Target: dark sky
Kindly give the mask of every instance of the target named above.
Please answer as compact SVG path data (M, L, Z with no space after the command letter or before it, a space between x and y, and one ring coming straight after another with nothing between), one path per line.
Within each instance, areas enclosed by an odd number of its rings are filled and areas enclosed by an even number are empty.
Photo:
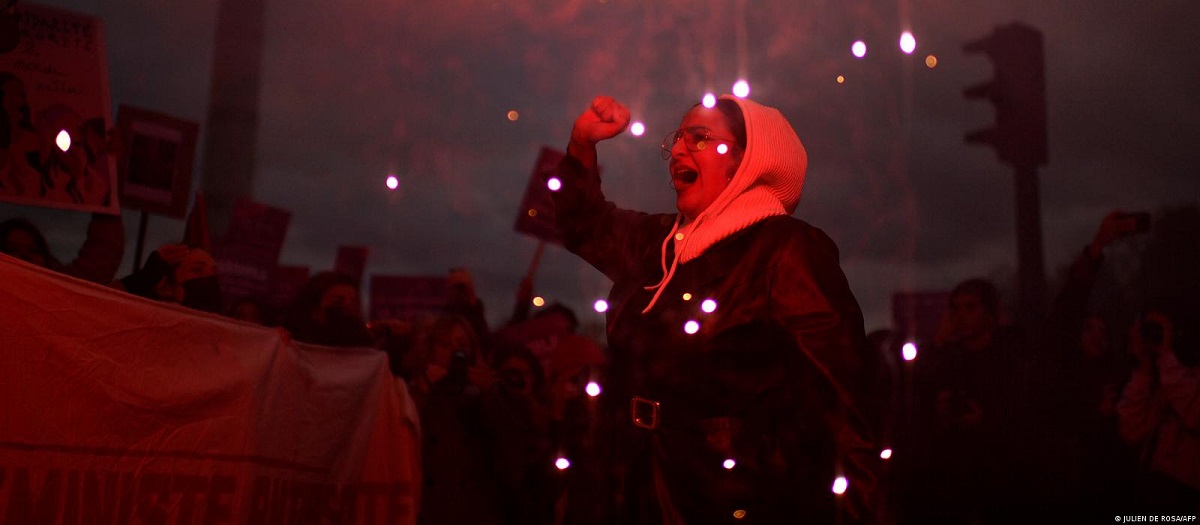
M962 52L962 44L1014 20L1042 29L1046 45L1050 162L1041 171L1046 270L1053 275L1089 238L1108 209L1149 210L1196 201L1200 193L1200 44L1195 38L1200 5L1192 0L1157 1L1097 0L1088 2L947 0L908 1L686 0L443 0L435 2L273 0L267 9L255 199L295 213L281 262L329 269L338 244L372 245L368 273L439 274L456 265L470 269L495 323L508 314L515 287L537 245L511 229L536 152L543 145L564 147L572 121L594 95L609 94L625 102L648 129L644 137L621 136L600 147L607 195L621 206L649 211L673 211L673 193L657 149L661 138L705 91L726 92L740 75L750 80L753 99L782 109L808 148L811 164L797 216L825 229L841 247L843 267L866 314L868 330L889 325L889 297L895 290L940 290L977 274L1011 280L1016 252L1011 170L985 148L964 146L962 133L991 124L991 106L962 98L961 90L992 76L987 58ZM216 1L54 1L45 3L101 16L106 26L113 106L132 104L204 123L207 112ZM591 318L590 303L609 288L604 278L558 247L544 258L536 289L550 300L563 300ZM86 215L0 205L0 216L28 215L44 226L59 258L70 258L78 246ZM154 217L149 246L179 238L182 222ZM919 45L912 56L901 54L896 43L903 29L912 29ZM387 192L383 180L390 170L401 175L401 191ZM849 45L860 38L870 46L866 59L854 59ZM137 215L125 213L131 260ZM937 55L937 68L924 66L928 54ZM521 113L514 123L504 116L511 109Z

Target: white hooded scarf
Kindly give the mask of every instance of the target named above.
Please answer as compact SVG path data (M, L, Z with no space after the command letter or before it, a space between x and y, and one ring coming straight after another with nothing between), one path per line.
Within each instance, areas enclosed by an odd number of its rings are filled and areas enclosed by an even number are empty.
M788 121L777 109L726 94L719 98L735 101L741 109L745 120L746 145L740 165L728 185L713 203L688 224L680 227L682 214L678 215L674 226L662 243L663 278L657 285L646 287L658 290L642 313L648 313L667 286L679 264L685 264L699 257L711 246L737 232L770 217L793 214L800 200L807 167L806 150ZM675 242L673 262L667 264L667 247ZM682 240L676 241L678 234L682 234Z

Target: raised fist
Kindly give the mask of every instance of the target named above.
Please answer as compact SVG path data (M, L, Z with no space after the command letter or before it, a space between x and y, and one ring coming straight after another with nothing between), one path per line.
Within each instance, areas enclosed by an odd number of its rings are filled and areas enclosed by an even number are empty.
M630 122L630 111L622 104L607 96L596 96L590 106L575 121L571 136L571 141L592 145L615 136L623 132Z

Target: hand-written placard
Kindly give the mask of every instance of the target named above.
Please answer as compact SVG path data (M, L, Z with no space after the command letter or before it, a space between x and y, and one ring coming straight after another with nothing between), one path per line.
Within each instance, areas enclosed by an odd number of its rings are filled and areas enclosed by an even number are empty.
M0 110L0 116L7 125L8 133L0 133L0 200L40 206L113 213L118 211L115 163L107 139L111 113L103 27L99 18L21 2L15 9L19 37L14 48L0 51L0 95L15 106Z

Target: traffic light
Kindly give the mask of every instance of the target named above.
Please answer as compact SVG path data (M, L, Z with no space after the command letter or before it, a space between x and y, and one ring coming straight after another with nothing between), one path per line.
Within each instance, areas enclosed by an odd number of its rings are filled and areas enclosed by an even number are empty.
M964 89L965 98L981 98L989 100L995 107L995 125L991 128L967 133L964 140L969 144L987 144L993 147L1001 161L1014 166L1031 168L1047 163L1045 88L1042 34L1034 28L1018 23L995 28L992 34L964 45L964 51L969 53L982 52L993 62L994 73L993 80Z

